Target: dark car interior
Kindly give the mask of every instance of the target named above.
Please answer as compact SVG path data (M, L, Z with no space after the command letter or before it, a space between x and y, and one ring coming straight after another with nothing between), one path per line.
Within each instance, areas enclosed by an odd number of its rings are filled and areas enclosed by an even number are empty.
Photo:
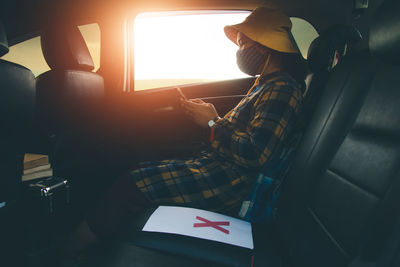
M291 160L291 168L283 181L273 223L253 223L254 250L212 241L174 234L143 232L142 228L156 207L145 212L114 238L87 250L87 259L83 266L205 266L326 267L400 267L400 50L400 2L396 0L284 0L275 2L264 0L123 1L5 0L0 4L0 57L5 56L13 46L31 38L40 36L41 50L49 69L37 75L25 66L0 58L1 159L0 164L0 266L56 266L57 250L75 227L117 177L142 161L181 157L201 150L206 146L207 133L186 117L179 103L179 93L174 86L163 86L141 91L135 90L134 77L131 71L134 67L132 46L126 46L126 28L132 23L128 18L147 11L252 10L258 6L278 5L288 16L306 19L316 30L319 36L311 42L306 57L309 73L305 81L306 88L301 119L302 137ZM220 114L225 114L239 102L254 82L254 77L178 85L188 99L199 98L214 104ZM54 194L50 213L48 197L33 192L29 182L22 181L25 153L47 154L55 175L68 181L68 188ZM77 26L97 22L101 32L100 66L96 71L94 60ZM226 215L237 217L237 211Z

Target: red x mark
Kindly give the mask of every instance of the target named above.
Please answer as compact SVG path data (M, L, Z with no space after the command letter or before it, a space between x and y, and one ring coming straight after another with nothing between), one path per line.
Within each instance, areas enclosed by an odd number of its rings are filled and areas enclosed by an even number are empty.
M197 219L204 222L205 223L195 223L194 222L193 227L212 227L226 234L229 234L229 230L227 230L219 226L220 225L225 225L229 226L230 224L230 222L229 221L223 222L225 221L217 222L219 221L212 222L214 221L210 221L199 216L196 216L196 220Z

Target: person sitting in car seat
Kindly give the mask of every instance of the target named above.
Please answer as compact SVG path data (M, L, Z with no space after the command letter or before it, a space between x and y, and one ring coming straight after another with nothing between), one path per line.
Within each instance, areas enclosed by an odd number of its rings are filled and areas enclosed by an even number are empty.
M99 204L79 227L66 247L65 253L70 255L101 238L112 236L129 217L151 206L165 204L181 205L221 212L239 208L261 168L270 158L279 146L289 136L301 109L305 78L307 71L305 63L295 43L291 37L291 21L287 16L279 11L266 8L256 8L241 24L226 26L224 29L226 36L238 46L237 63L241 71L252 76L258 76L254 84L239 104L224 116L220 117L213 105L198 99L191 100L181 99L182 107L195 123L210 130L210 145L208 150L190 158L168 160L144 163L117 180L105 195Z

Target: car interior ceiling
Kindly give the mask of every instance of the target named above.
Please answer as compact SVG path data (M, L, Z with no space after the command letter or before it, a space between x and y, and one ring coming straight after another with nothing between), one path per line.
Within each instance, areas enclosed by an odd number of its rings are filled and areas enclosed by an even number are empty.
M285 179L274 225L254 224L255 251L219 243L174 235L141 232L143 225L154 210L147 210L116 238L90 252L88 266L160 266L160 261L165 266L213 266L330 267L359 266L393 267L399 265L400 235L395 231L399 221L398 207L400 191L399 164L400 154L399 85L400 5L396 0L370 1L369 7L359 19L354 18L352 1L284 1L279 3L289 15L307 18L321 34L311 45L308 54L308 63L311 71L305 103L305 129L290 170ZM168 87L140 93L126 94L120 92L124 69L124 54L119 47L123 38L123 19L113 19L129 10L147 10L148 1L121 1L121 6L112 9L113 16L98 18L106 13L109 6L92 0L77 8L77 1L61 2L37 1L35 8L30 1L6 1L5 8L0 11L0 56L7 53L9 46L40 33L44 57L51 70L35 78L30 70L23 66L0 59L0 109L3 114L1 124L5 126L0 135L1 157L0 202L10 204L0 210L1 262L18 266L42 266L43 258L53 258L51 246L64 238L112 181L107 178L141 160L185 155L201 148L205 134L180 115L181 110L167 113L158 113L150 120L141 120L148 114L166 106L178 106L176 92ZM42 216L37 202L27 203L31 200L21 188L20 177L25 152L49 152L56 175L71 178L73 204L54 216ZM247 78L223 82L182 86L182 91L189 97L209 98L223 114L241 99L226 96L244 94L255 79ZM102 66L97 73L93 72L93 61L76 24L97 21L102 29ZM158 11L175 5L181 9L227 8L248 9L270 1L195 1L189 5L187 1L154 1ZM49 20L42 14L51 11L52 4L58 7L56 12L77 11L61 24L55 23L48 25ZM98 4L94 15L76 9L90 10L91 4ZM153 125L158 125L165 137L161 138ZM336 65L331 64L339 51L340 59ZM22 2L25 7L15 12ZM182 127L178 134L173 130Z
M53 1L39 0L35 1L23 0L16 1L10 0L4 0L0 13L3 23L7 31L10 45L23 40L33 34L38 34L43 25L53 18L57 19L62 18L66 21L80 22L80 24L89 23L95 21L108 23L113 21L122 15L130 14L138 10L148 10L148 1L144 0L135 2L123 0L110 2L106 1L92 0L83 2L78 0L74 1ZM240 9L251 10L258 6L266 6L273 5L281 7L288 15L303 18L312 23L317 30L321 31L333 24L343 23L344 24L351 24L356 23L359 29L363 33L368 31L367 27L368 21L382 1L382 0L369 1L368 8L360 19L354 20L353 10L354 6L353 1L342 0L340 1L331 1L309 0L305 2L292 0L275 1L267 0L242 1L238 0L212 1L179 1L161 0L152 2L152 11L172 10L199 9Z

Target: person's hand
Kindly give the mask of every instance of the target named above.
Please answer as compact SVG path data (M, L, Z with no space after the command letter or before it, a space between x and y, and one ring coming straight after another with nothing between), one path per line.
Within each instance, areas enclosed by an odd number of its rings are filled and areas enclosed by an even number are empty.
M199 99L186 100L182 98L181 101L182 106L184 109L186 114L193 119L195 123L204 128L208 127L208 123L209 121L218 117L218 114L213 104L204 102L203 100Z

